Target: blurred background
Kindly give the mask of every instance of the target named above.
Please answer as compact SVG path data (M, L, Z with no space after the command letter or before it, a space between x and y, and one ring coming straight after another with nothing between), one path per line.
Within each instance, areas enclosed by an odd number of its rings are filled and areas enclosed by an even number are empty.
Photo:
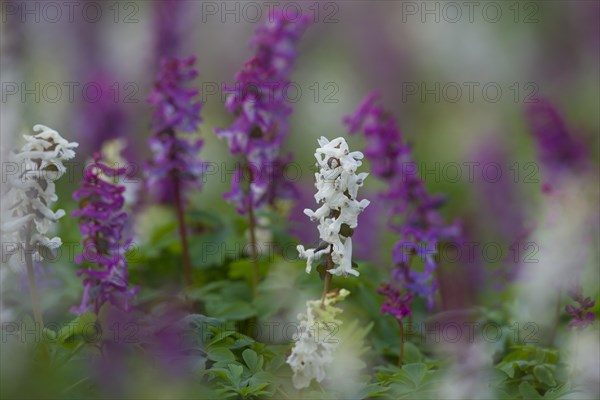
M534 140L527 128L524 109L541 97L553 102L572 135L586 143L593 171L598 169L600 117L600 1L497 2L377 1L279 1L291 18L301 12L314 20L299 45L297 62L288 94L294 108L284 152L293 152L295 167L290 173L302 193L290 212L291 230L303 243L316 241L318 235L301 210L313 206L314 152L318 137L346 136L353 150L365 149L364 137L348 135L341 121L371 90L380 92L386 108L395 115L406 139L412 144L420 172L430 192L446 194L448 202L443 211L448 221L460 219L467 235L475 241L500 243L501 258L477 252L472 262L476 271L445 269L448 276L441 289L448 309L475 304L483 297L491 305L503 303L519 309L519 291L499 294L497 272L506 265L505 258L511 255L510 244L525 232L539 230L541 216L548 211L540 189L545 180L538 162ZM191 195L192 208L220 215L234 215L236 211L221 198L228 189L235 162L213 129L230 125L232 118L223 107L226 94L222 86L234 83L234 75L252 54L248 44L253 31L265 21L270 2L204 1L77 2L67 7L60 2L2 1L1 72L2 91L0 126L2 156L21 143L21 134L30 133L32 125L40 123L54 128L69 140L80 142L79 161L86 161L107 139L126 138L126 157L133 166L132 174L141 180L149 149L151 107L146 102L162 57L197 55L200 77L195 81L204 105L199 135L206 143L199 157L218 167L205 177L204 189ZM399 240L386 229L386 215L374 201L365 214L363 235L356 240L355 253L387 274L390 269L392 244ZM583 245L585 267L598 266L597 203L585 201L566 209L584 209L573 221L590 225L589 241ZM69 214L76 206L69 195L79 184L82 171L76 171L73 177L58 182L60 205ZM562 255L574 249L559 238L533 237ZM598 268L588 268L584 287L592 296L598 289ZM573 186L573 190L588 189L595 200L598 189L597 174L592 179ZM361 193L369 199L382 187L382 183L370 177ZM67 217L59 222L58 229L78 240L74 222ZM72 301L76 301L81 283L71 277ZM499 165L500 175L482 168L492 162Z
M490 233L486 223L494 204L507 205L501 197L483 198L482 189L496 170L485 170L486 159L500 163L500 174L516 197L518 219L532 218L542 179L531 135L526 130L524 107L542 97L554 103L572 134L584 140L597 167L599 116L599 3L594 1L482 2L475 3L359 1L345 2L282 2L289 19L303 13L314 21L300 44L298 61L287 94L294 108L290 133L284 149L294 154L294 165L288 175L304 189L302 203L292 214L292 221L305 221L302 211L313 192L313 152L318 136L334 137L346 134L341 118L352 111L364 96L374 90L381 93L385 106L397 117L404 136L412 143L421 174L431 192L442 192L450 198L445 210L451 219L459 215L476 236ZM85 161L105 140L122 137L127 140L126 158L133 164L130 172L142 176L143 162L149 158L148 140L151 107L145 102L162 57L197 55L200 75L195 86L202 92L204 122L198 135L206 141L200 158L216 165L216 171L206 175L204 190L193 195L193 203L223 213L232 213L232 207L219 200L228 187L235 161L214 133L214 128L227 126L232 120L223 107L226 92L222 86L235 83L233 77L252 53L248 46L250 35L266 19L270 5L262 2L178 1L117 2L112 5L91 1L69 5L39 2L2 2L2 83L1 142L3 155L36 123L44 123L81 144L78 157ZM78 183L78 178L60 181L59 190L70 190ZM365 148L362 137L348 137L352 148ZM381 189L374 178L367 181L366 191ZM378 256L379 250L371 249L360 254ZM380 261L389 261L389 251L382 251Z

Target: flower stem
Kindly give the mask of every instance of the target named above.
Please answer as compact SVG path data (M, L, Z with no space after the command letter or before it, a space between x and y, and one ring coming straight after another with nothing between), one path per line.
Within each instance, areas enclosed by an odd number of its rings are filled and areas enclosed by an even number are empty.
M250 238L251 244L253 272L252 281L253 298L256 299L258 295L259 272L258 257L256 234L256 221L254 212L252 192L253 172L248 161L245 167L249 177L248 198L248 214Z
M404 354L404 333L403 324L400 320L399 323L400 343L400 349L398 361L398 365L400 368L403 364Z
M182 243L183 270L184 274L184 278L186 286L192 286L193 282L192 273L191 261L188 242L187 233L185 222L184 206L181 194L181 185L177 176L173 176L174 182L174 195L176 206L179 233Z
M331 256L331 252L327 255L327 263L324 281L324 285L323 290L321 301L321 308L325 309L325 302L326 296L329 291L332 279L332 274L328 272L329 270L333 268L333 261ZM333 250L333 245L331 245L331 251L334 251Z
M253 206L253 202L250 197L248 204L248 212L249 226L252 256L253 274L252 284L253 296L255 300L258 295L259 272L258 259L257 245L256 236L256 224Z
M561 304L561 300L562 290L563 289L559 288L557 294L556 307L555 311L555 315L549 339L549 344L551 347L554 343L560 320L561 312L562 311Z
M28 281L29 285L34 317L35 323L40 327L40 331L44 329L44 325L42 317L41 309L38 295L37 290L32 262L32 256L29 252L29 250L26 250L25 255L26 264L27 268Z
M575 380L577 376L577 367L578 361L580 357L579 352L579 346L581 333L579 329L575 333L574 356L572 356L573 361L572 362L572 368L570 372L570 378L572 382L575 382Z
M25 245L24 254L25 261L28 279L29 289L32 305L34 319L36 326L36 330L39 328L40 335L41 351L44 358L48 358L48 355L45 343L43 339L44 325L41 309L37 288L35 281L35 274L33 266L33 257L32 259L33 250L30 245L31 239L30 229L28 229Z

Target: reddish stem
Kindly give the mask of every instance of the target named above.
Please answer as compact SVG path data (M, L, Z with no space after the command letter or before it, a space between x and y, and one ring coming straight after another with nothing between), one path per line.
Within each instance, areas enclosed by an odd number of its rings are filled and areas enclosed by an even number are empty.
M399 322L400 342L400 351L398 361L398 365L400 368L403 364L404 352L404 335L403 324L400 320Z
M184 274L184 278L186 286L192 286L193 282L192 273L191 261L188 242L186 226L185 225L185 217L183 201L181 194L181 184L179 178L174 174L174 195L176 206L179 233L182 243L183 270Z
M555 313L553 324L551 330L549 341L549 345L552 346L554 343L560 321L561 314L562 310L561 304L562 290L563 289L559 288L557 294Z
M253 207L253 202L250 197L248 209L249 227L252 252L253 277L252 282L253 297L256 298L258 294L259 273L258 258L257 245L255 229L256 231L256 224Z

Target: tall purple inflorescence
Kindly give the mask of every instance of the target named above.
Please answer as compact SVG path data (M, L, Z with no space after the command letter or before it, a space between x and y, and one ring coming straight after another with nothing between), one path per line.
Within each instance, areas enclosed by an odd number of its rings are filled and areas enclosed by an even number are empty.
M84 289L83 297L79 307L74 307L72 311L79 314L90 311L98 313L102 305L107 301L123 310L127 311L130 306L129 302L136 294L137 288L129 289L127 280L128 272L128 265L124 253L130 241L123 238L123 230L128 215L121 210L124 204L124 187L112 182L125 174L125 168L113 169L102 163L99 154L95 154L93 163L86 168L83 183L80 189L74 192L73 198L80 203L80 208L72 213L73 217L79 217L80 231L83 237L83 254L75 260L80 264L87 262L96 264L97 268L93 269L89 267L81 270L77 274L86 276L83 281Z
M200 177L204 169L204 164L196 157L202 146L202 140L192 141L178 136L178 131L188 133L196 132L201 121L200 114L202 103L195 100L199 90L186 88L186 83L197 77L198 73L193 67L196 60L194 56L184 59L171 58L163 60L159 76L147 101L156 107L152 117L152 127L154 134L149 140L149 144L155 155L148 166L148 189L154 193L160 202L172 204L176 206L179 232L182 243L183 268L186 285L190 286L193 282L191 257L190 256L185 223L184 206L187 189L191 186L200 186L201 182Z
M292 21L288 20L283 12L275 10L270 14L266 25L258 28L250 46L255 50L255 54L235 76L236 84L226 89L229 93L225 105L228 111L237 118L228 128L214 130L216 134L227 141L230 153L243 155L249 168L245 171L238 170L233 179L231 191L225 194L225 198L236 206L237 211L241 214L248 212L250 206L256 208L273 201L275 195L291 197L294 193L289 183L282 179L277 179L278 173L289 158L280 157L280 148L288 132L288 120L292 109L285 97L285 91L290 83L290 73L296 58L295 46L309 24L309 18L304 16ZM249 175L249 189L245 191L241 183Z
M411 147L405 142L393 116L379 104L379 95L373 92L363 100L354 112L343 120L350 133L363 132L369 142L365 154L372 164L372 171L377 176L388 183L388 189L382 193L382 198L389 203L392 216L391 228L402 237L394 247L392 255L395 266L392 276L398 287L386 286L381 291L388 299L382 311L401 318L407 314L406 309L411 302L413 293L425 299L429 308L433 307L438 284L434 275L437 265L434 258L439 241L460 240L460 227L456 224L446 225L438 210L444 203L444 197L429 195L417 172L416 164L413 160ZM419 271L410 266L417 257L423 261L423 271ZM410 292L402 295L401 291ZM395 307L396 311L389 311Z
M530 104L526 110L526 117L529 129L536 141L538 152L538 156L541 162L545 176L544 192L551 191L552 182L559 178L565 173L576 173L584 170L587 164L587 154L584 144L572 136L559 112L552 103L542 98L536 103Z
M199 90L185 88L185 84L197 77L198 73L193 67L196 60L194 56L184 59L167 59L163 60L158 80L148 98L148 102L155 107L152 119L152 127L154 134L149 140L149 145L155 155L148 166L148 189L156 195L158 201L164 203L171 203L175 201L176 185L198 185L202 182L198 179L204 169L204 164L198 160L197 156L203 144L202 140L191 141L177 136L176 132L195 133L201 120L200 115L202 103L194 100Z
M188 3L177 0L157 0L152 2L154 41L154 51L157 64L163 57L172 57L178 54L180 48L183 40L184 32L188 26L186 26L185 16L189 14Z
M120 138L128 139L128 132L130 132L130 117L127 112L127 110L116 97L114 85L116 78L112 79L109 73L104 71L98 71L87 76L87 82L93 82L100 94L97 100L83 102L79 113L76 122L77 131L80 132L82 147L79 153L86 157L90 157L107 141ZM130 154L128 158L131 159L134 154ZM131 148L127 152L132 152Z
M544 175L543 192L552 201L563 201L560 194L571 182L576 183L583 175L586 185L591 172L589 154L584 142L580 138L574 137L567 127L565 122L554 105L545 98L529 105L526 110L526 118L530 132L536 141L538 153ZM574 319L568 324L569 329L578 328L583 329L594 322L595 314L590 310L596 303L589 297L584 297L582 287L578 284L571 284L568 290L569 297L580 305L576 306L570 305L566 306L565 311ZM575 271L569 268L569 275L577 274L575 280L580 280L581 271ZM557 285L560 289L563 280L556 280ZM585 265L585 258L583 258L580 265ZM587 238L587 233L583 234L582 239ZM564 206L574 207L570 203ZM598 215L594 211L593 218ZM560 303L560 290L558 294ZM559 323L557 318L555 326Z

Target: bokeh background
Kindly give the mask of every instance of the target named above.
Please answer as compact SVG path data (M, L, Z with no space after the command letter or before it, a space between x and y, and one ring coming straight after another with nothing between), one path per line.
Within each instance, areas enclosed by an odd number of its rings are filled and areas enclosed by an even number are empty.
M523 110L539 98L550 99L561 113L572 135L587 143L593 172L598 170L600 119L600 1L575 1L477 2L472 9L459 2L346 1L332 2L281 2L292 16L299 11L314 18L301 44L289 94L294 101L290 133L283 151L293 152L301 195L293 205L289 218L292 233L305 242L316 241L316 229L301 212L312 205L315 139L346 136L352 149L360 150L366 145L362 136L348 136L341 121L369 91L379 91L387 108L396 116L403 133L412 144L418 162L428 190L448 196L444 214L449 221L460 218L469 237L481 243L496 242L508 257L510 245L525 228L539 232L540 218L547 206L540 189L544 180ZM197 56L200 75L196 82L205 103L199 135L206 143L199 157L217 166L217 174L207 175L203 189L191 195L192 208L219 215L234 215L236 210L221 199L228 187L235 161L214 133L214 128L227 126L232 120L223 107L225 96L220 87L233 82L233 76L251 55L247 41L266 17L269 6L264 2L141 1L137 2L80 2L71 10L57 2L2 2L1 70L2 96L0 123L2 155L20 143L20 134L29 133L33 125L41 122L82 145L77 159L84 162L105 140L121 137L127 139L126 157L135 165L134 174L141 179L144 161L149 158L150 108L146 101L162 56ZM518 290L507 292L498 287L497 271L505 265L504 258L493 262L477 253L472 270L448 268L441 287L447 309L476 305L507 305L515 309L526 308ZM582 203L571 203L570 210L584 210L574 219L558 223L586 223L587 242L578 247L554 237L544 243L541 234L533 237L565 259L572 252L586 252L584 291L598 294L598 255L597 174L573 187L591 192ZM397 239L386 228L386 214L372 201L354 249L359 259L370 261L386 275L390 267L392 245ZM62 310L79 299L80 285L72 270L60 272L58 280L70 288L48 299L44 308ZM478 167L472 180L466 163L497 161L504 177L497 183L489 184ZM68 213L76 207L70 195L79 182L81 171L75 171L75 176L57 183L62 206ZM76 223L67 217L59 222L58 230L77 242ZM367 198L383 186L371 177L362 191ZM135 228L138 235L155 222L158 212ZM536 287L531 291L542 296L548 287ZM459 179L448 165L459 166ZM94 100L97 87L103 88L99 100ZM532 318L532 311L523 311L523 319ZM18 312L20 305L10 304Z
M528 104L543 97L555 103L572 134L584 140L597 167L599 118L599 3L594 1L478 2L471 6L442 2L361 1L339 2L285 2L280 3L291 17L300 13L311 16L313 23L301 43L289 95L294 107L290 134L283 151L294 153L294 165L288 174L304 189L302 202L292 214L292 220L301 224L305 220L302 211L313 192L313 149L319 136L335 137L346 133L341 121L373 89L381 93L386 106L394 113L406 138L412 143L416 158L429 191L447 194L450 200L445 210L450 218L461 217L474 237L490 234L490 230L511 229L492 227L487 218L500 215L492 206L507 206L500 189L497 196L482 197L493 170L482 170L490 159L500 163L503 178L518 197L509 201L525 225L533 225L543 179L523 113ZM82 2L70 7L38 2L2 3L2 147L4 155L35 123L44 123L81 144L78 158L85 161L106 140L123 136L129 143L126 153L138 178L143 176L143 162L149 157L148 140L151 107L145 102L162 57L197 55L200 75L196 82L205 103L199 135L206 142L200 158L214 164L216 171L206 176L204 190L193 195L193 203L220 213L233 213L232 208L220 199L227 189L235 163L214 133L214 128L227 126L232 120L223 107L226 92L221 88L234 82L233 77L251 53L248 44L251 34L265 19L270 5L260 2L149 1L116 3ZM389 244L380 225L375 226L368 250L357 249L360 255L390 261ZM78 182L77 177L58 184L60 190L70 191ZM362 137L348 137L352 148L364 147ZM365 190L378 190L378 182L370 178ZM294 231L307 239L302 224ZM482 166L467 166L478 161Z

